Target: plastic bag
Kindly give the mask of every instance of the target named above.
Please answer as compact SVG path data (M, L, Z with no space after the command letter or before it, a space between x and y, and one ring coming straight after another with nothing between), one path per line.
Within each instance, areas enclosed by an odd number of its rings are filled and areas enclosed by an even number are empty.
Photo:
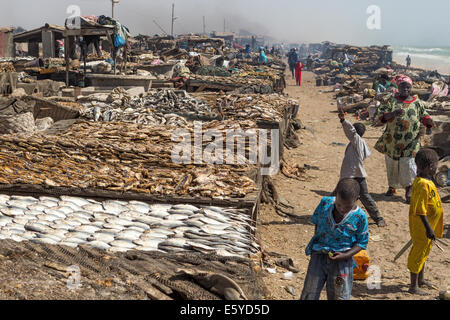
M114 45L116 48L124 46L126 43L125 39L121 36L122 35L117 34L114 41Z

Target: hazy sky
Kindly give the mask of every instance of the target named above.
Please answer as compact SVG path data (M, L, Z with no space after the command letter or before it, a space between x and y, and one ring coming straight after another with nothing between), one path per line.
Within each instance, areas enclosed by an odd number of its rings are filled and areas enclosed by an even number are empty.
M340 43L347 43L363 45L376 44L422 46L450 46L450 1L445 0L308 0L147 0L122 0L115 7L115 17L128 27L133 35L162 33L153 22L154 19L170 34L171 4L175 2L175 15L174 34L202 32L203 26L202 17L206 16L206 31L223 31L224 18L226 22L226 31L237 31L245 29L258 34L266 34L285 42L319 42L327 40ZM66 10L69 5L78 5L81 9L81 15L111 15L111 0L0 0L2 7L0 11L0 26L22 26L28 30L47 23L63 25L67 15ZM381 11L381 30L369 30L365 24L370 15L365 12L370 5L378 5Z

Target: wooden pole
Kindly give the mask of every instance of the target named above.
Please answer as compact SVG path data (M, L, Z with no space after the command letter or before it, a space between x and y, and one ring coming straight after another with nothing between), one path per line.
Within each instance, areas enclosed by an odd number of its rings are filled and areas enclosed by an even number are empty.
M64 39L65 53L66 72L66 87L69 87L69 72L70 56L69 58L70 52L69 37L66 35Z

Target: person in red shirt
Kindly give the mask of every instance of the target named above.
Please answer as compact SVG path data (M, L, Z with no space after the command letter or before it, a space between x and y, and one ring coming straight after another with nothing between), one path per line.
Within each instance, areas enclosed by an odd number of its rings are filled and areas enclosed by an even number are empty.
M296 85L301 86L301 83L302 69L304 65L300 62L297 62L296 67L295 73L296 81Z

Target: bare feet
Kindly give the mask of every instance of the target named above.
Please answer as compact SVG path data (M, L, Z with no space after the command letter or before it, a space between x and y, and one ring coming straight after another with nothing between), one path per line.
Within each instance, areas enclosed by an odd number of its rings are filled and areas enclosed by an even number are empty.
M410 287L410 289L408 291L409 293L419 295L429 295L429 293L423 290L418 287Z
M380 219L376 222L378 227L385 227L386 225L386 224L385 220L382 218Z
M435 289L435 286L431 283L429 281L423 280L419 282L418 285L420 287L427 287L431 289Z

